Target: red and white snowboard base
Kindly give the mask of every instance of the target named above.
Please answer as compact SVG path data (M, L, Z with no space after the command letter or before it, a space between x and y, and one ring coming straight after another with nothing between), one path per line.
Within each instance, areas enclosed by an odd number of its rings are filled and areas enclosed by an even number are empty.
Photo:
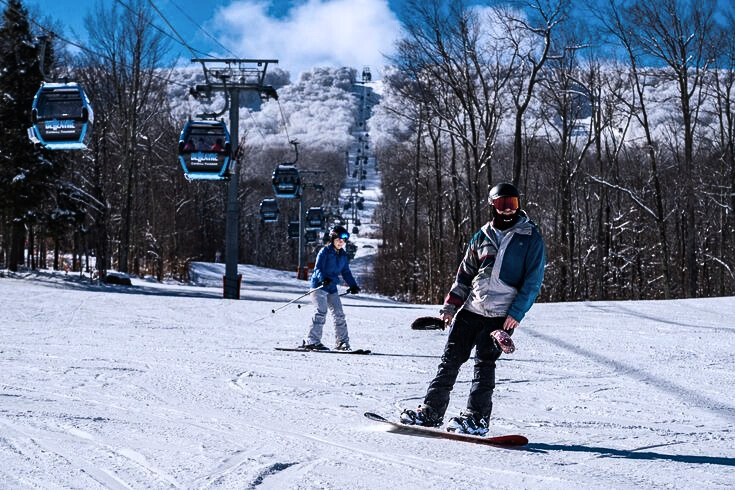
M375 413L367 412L363 414L368 419L390 425L389 431L393 432L417 435L427 437L441 438L494 446L499 447L517 447L526 445L529 441L526 437L519 435L506 435L485 437L446 431L439 429L420 426L403 424L391 421Z

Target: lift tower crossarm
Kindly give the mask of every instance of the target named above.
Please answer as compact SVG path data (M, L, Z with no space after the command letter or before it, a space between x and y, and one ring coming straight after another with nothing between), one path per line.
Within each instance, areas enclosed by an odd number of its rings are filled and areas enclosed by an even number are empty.
M195 58L190 61L202 64L204 72L206 84L215 89L223 90L224 86L210 80L209 76L216 78L221 80L224 75L228 80L228 88L236 87L245 90L256 90L260 87L265 87L265 78L269 64L277 64L279 60L267 59L211 59ZM248 66L253 64L257 66Z

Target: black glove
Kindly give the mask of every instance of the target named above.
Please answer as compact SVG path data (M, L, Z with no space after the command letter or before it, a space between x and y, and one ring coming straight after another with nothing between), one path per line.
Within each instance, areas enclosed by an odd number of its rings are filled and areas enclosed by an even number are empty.
M332 283L332 280L329 278L324 278L320 283L321 286L325 287Z
M351 294L358 294L360 291L360 287L356 285L351 287L350 287L347 292Z

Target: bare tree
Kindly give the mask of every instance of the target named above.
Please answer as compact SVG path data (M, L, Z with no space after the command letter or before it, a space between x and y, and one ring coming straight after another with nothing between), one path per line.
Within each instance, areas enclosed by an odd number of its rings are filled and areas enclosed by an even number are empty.
M513 157L513 183L519 185L523 163L523 120L532 98L542 70L549 57L555 32L566 18L566 11L569 3L565 0L530 0L515 3L510 6L502 6L495 9L497 17L505 28L506 39L511 46L510 57L507 68L513 76L509 85L515 110Z
M722 231L718 237L718 255L714 260L718 263L720 272L720 294L724 295L728 292L726 275L731 281L735 281L732 254L735 235L735 49L735 42L731 36L720 36L716 41L721 50L712 71L710 84L714 101L714 115L718 124L716 156L720 164L719 173L723 181L719 188L716 200L718 206ZM726 26L730 26L729 31L735 26L735 14L731 9L725 17Z
M483 19L460 1L451 2L446 9L438 0L412 3L413 16L406 21L407 36L398 44L398 52L393 61L415 83L404 85L406 97L421 98L432 118L442 120L441 131L452 136L461 145L471 194L472 226L476 226L481 219L480 214L485 195L492 183L492 166L500 121L505 110L501 96L504 87L508 82L510 75L504 64L503 56L488 34L488 19Z
M594 135L586 121L591 120L593 113L593 98L581 75L578 53L581 46L570 34L565 45L574 47L566 48L550 59L545 68L539 96L544 102L539 109L540 115L545 122L547 144L551 155L551 163L555 166L554 173L557 210L555 222L558 228L557 242L561 250L559 273L561 299L576 298L579 278L583 277L577 256L577 229L574 192L575 182L581 165L594 141Z
M664 210L664 198L659 169L659 163L656 150L657 146L649 116L649 102L647 94L649 71L641 67L643 53L637 43L641 41L634 34L638 26L620 8L615 0L610 0L606 8L599 12L598 16L605 33L611 35L622 48L628 63L630 93L617 90L612 93L620 94L618 100L631 116L635 117L645 136L645 148L650 170L650 176L653 186L653 206L646 204L644 199L629 189L617 189L625 192L637 206L655 221L662 250L663 259L661 263L663 278L664 298L672 297L671 275L669 263L670 251L666 222L667 215ZM618 187L607 182L612 187Z
M100 4L96 13L85 18L93 52L88 52L83 62L89 73L86 78L98 112L102 113L104 142L97 135L98 143L104 150L97 155L105 160L101 162L114 177L112 186L108 187L108 198L114 197L112 213L120 212L118 257L119 271L128 272L130 263L129 257L134 221L135 191L141 159L141 152L146 140L155 137L150 133L155 116L168 109L166 97L166 74L159 71L168 48L165 37L150 24L151 13L147 3L142 0L136 0L131 7L126 4L121 9L116 4L108 8Z
M697 183L694 156L695 140L704 79L710 64L714 60L713 44L710 37L717 31L714 17L716 6L716 0L705 0L694 2L679 0L663 0L655 2L640 0L622 13L628 21L625 25L632 44L643 54L666 64L671 80L676 82L681 124L680 133L684 143L679 162L684 198L684 221L682 229L687 280L686 294L691 297L698 295L697 256L697 220L695 214L696 202L695 187ZM630 29L631 25L637 26L635 30Z

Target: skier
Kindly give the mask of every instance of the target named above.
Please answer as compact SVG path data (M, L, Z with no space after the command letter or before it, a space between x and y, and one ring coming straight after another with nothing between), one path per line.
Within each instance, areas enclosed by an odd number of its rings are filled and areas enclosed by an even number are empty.
M466 409L447 423L447 431L484 435L488 432L488 424L492 409L492 395L495 384L495 364L502 352L513 353L514 346L510 336L533 304L541 288L545 261L543 240L537 227L520 207L518 189L510 183L500 183L491 189L489 199L492 211L492 220L486 224L472 237L441 312L444 323L451 326L444 352L436 375L429 385L423 404L416 410L404 409L400 418L403 424L437 427L441 426L460 367L469 359L472 349L476 348L474 374Z
M318 254L311 282L311 289L321 287L311 293L311 299L314 306L314 312L310 329L307 338L302 344L302 348L309 350L329 350L321 341L323 327L326 319L327 309L331 309L334 318L336 342L336 350L351 351L346 321L337 287L340 274L349 286L348 293L357 294L360 290L350 270L348 254L344 249L350 235L344 227L337 225L331 229L329 234L330 244L323 247Z

